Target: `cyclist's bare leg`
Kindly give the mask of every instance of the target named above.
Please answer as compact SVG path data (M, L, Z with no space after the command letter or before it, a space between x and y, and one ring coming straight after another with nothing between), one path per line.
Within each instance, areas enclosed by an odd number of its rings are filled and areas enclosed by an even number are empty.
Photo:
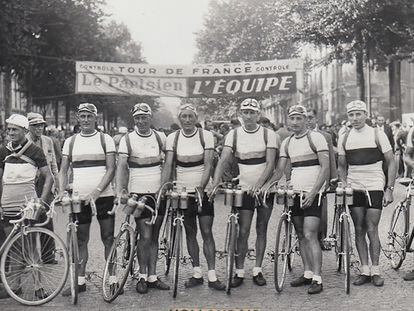
M197 226L196 217L195 215L191 217L185 217L184 224L186 235L187 247L189 255L191 256L192 262L193 267L198 267L200 266L199 255L199 246L197 240Z
M304 217L303 232L304 238L306 242L308 254L307 258L310 259L310 263L312 268L311 270L313 274L319 276L321 275L322 257L322 253L318 238L318 234L320 223L320 218L313 216Z
M350 210L354 225L355 229L355 240L356 246L362 266L368 266L369 261L368 260L368 246L366 241L367 229L365 220L366 216L366 207L352 207Z
M214 217L212 216L201 216L200 218L199 216L199 221L200 229L203 240L203 249L204 255L207 261L208 269L209 270L214 270L215 268L215 249L216 251L214 238L212 233L212 229Z
M144 223L150 219L147 218L145 219L138 219L136 223L138 230L140 236L137 242L137 254L139 265L139 274L143 274L148 276L148 269L150 257L150 252L147 251L151 248L152 230L152 226Z
M308 247L306 241L304 237L304 233L303 229L304 223L304 217L302 216L294 216L296 217L292 217L292 219L298 239L299 243L300 253L302 261L304 267L304 271L312 271L312 269L311 260L309 256Z
M257 213L256 224L256 232L257 236L256 241L256 267L261 267L262 265L265 252L267 243L267 233L268 225L272 212L272 208L265 208L261 207L256 209Z
M80 278L85 276L86 264L88 260L88 246L90 231L90 223L88 224L78 224L77 233L78 242L79 254L79 274Z
M369 249L371 261L373 266L379 266L380 246L380 241L378 231L378 227L382 211L379 209L368 208L365 219L367 231L367 233L369 240Z
M100 229L101 239L104 245L104 253L105 259L107 258L110 252L110 250L112 246L114 238L114 228L115 218L113 217L109 217L104 219L98 220L100 227Z
M248 240L250 232L253 215L253 210L239 210L239 233L236 250L237 250L237 256L235 257L236 269L244 269L244 264L245 258L248 248Z
M155 223L152 227L151 247L150 250L150 258L148 264L148 275L156 275L156 266L158 258L159 238L160 229L162 225L164 219L164 215L160 216L158 216Z

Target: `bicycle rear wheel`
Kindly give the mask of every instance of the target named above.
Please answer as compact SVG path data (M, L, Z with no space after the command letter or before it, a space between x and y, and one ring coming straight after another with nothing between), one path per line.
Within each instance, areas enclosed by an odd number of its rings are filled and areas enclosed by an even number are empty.
M135 252L135 236L134 229L128 225L127 225L119 232L114 241L106 261L103 276L102 283L103 297L106 302L111 302L117 298L122 291L130 271Z
M163 245L163 249L165 258L165 275L168 275L170 270L172 254L173 254L173 246L172 239L174 236L174 226L172 225L173 217L172 212L168 212L163 231L162 239L160 244Z
M230 220L228 224L228 241L224 242L227 247L226 252L227 257L226 258L226 293L230 295L231 289L231 285L233 273L235 253L237 234L237 226L236 221L234 217L230 217Z
M173 281L173 298L176 298L178 290L178 284L179 270L181 254L182 244L182 225L180 221L177 221L175 231L175 236L173 244L174 250L172 256L172 261L174 262Z
M343 267L342 263L343 261L343 247L342 242L343 244L342 237L342 224L340 221L340 216L339 212L335 209L335 216L334 214L335 220L334 224L335 226L335 252L336 256L337 272L341 272Z
M350 292L350 256L351 244L350 227L349 220L347 216L342 217L342 227L341 225L342 232L341 239L343 258L343 265L345 276L345 291L348 295Z
M276 291L280 292L282 291L286 275L288 264L290 252L290 234L292 229L292 224L288 222L286 215L283 215L279 221L276 236L275 254L274 267L274 282Z
M76 229L75 225L70 225L68 234L67 235L67 242L69 261L69 270L70 284L71 292L72 304L76 305L78 298L78 274L79 254L78 243Z
M395 208L393 215L391 219L390 228L388 233L386 253L391 265L393 269L399 269L405 259L406 255L406 249L407 239L409 227L409 220L407 216L406 208L408 208L401 204Z
M4 287L10 296L21 304L34 306L41 305L50 301L59 294L65 284L69 269L69 261L66 247L61 239L53 232L44 228L36 227L29 227L24 229L24 234L21 232L17 233L6 245L1 259L0 270ZM56 248L48 250L41 247L53 242Z

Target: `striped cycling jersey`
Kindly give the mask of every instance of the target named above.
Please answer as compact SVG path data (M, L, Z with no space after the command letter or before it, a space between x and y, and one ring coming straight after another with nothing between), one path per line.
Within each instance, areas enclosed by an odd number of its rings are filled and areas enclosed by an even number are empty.
M266 153L267 149L279 149L279 143L276 135L273 130L267 129L267 144L265 141L265 135L263 126L259 126L253 131L249 131L242 127L231 130L226 137L224 146L232 148L233 153L238 163L240 173L239 182L243 189L247 189L255 185L263 173L266 167ZM237 139L235 149L234 151L234 134L237 130Z
M77 135L73 145L72 155L73 179L73 190L78 192L82 200L87 199L87 195L88 195L97 188L103 177L106 173L106 156L101 141L100 133L96 131L92 135L79 134ZM115 153L115 145L113 140L109 135L104 134L106 145L106 154ZM114 193L111 184L110 184L101 192L100 197L114 196ZM72 137L68 137L65 141L63 148L62 155L69 156L70 140L71 142Z
M165 134L161 132L157 132L163 145L160 147L158 140L154 131L152 129L149 135L142 135L136 131L128 133L131 147L131 154L129 154L125 136L120 141L118 152L120 157L128 157L129 175L129 183L128 188L129 192L138 193L154 193L159 190L161 183L161 166L163 154L163 147L165 144L166 138Z
M382 191L385 186L385 176L382 168L383 162L383 154L392 150L392 148L387 137L383 131L377 131L378 142L381 146L378 146L375 138L375 129L367 125L360 129L351 129L346 140L345 151L343 145L345 134L339 137L338 146L338 155L346 157L346 161L348 165L348 170L347 181L351 183L353 188L362 190L365 188L370 191Z

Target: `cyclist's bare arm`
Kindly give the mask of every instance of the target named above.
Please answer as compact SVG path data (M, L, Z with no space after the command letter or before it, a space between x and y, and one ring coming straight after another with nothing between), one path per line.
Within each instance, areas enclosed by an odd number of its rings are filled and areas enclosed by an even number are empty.
M407 146L403 157L404 163L408 166L412 168L414 168L414 149L413 147L409 147Z
M68 156L64 155L63 154L62 159L61 166L59 174L59 189L60 191L59 196L61 196L64 190L65 191L67 189L68 183L68 179L69 163L70 165Z
M393 187L395 183L396 173L396 165L393 152L392 150L388 151L389 152L384 153L384 157L387 169L387 178L388 176L387 182L387 186L389 187Z
M116 190L116 194L119 195L123 189L127 189L129 178L129 172L128 165L127 160L128 162L128 157L122 155L118 157L118 161L116 171L116 185L117 189Z
M275 170L273 176L268 180L263 188L267 188L267 186L276 181L279 181L282 177L285 171L286 167L288 163L288 159L285 157L280 157L279 159Z
M213 186L214 186L218 185L221 181L222 176L223 174L224 164L228 162L229 162L232 157L232 148L227 146L224 146L223 150L216 168L215 171L214 175Z
M96 189L92 192L90 196L91 196L96 200L99 196L103 189L104 190L108 186L113 179L115 174L115 153L107 153L105 159L106 157L106 172L105 174L102 178ZM100 190L97 189L99 188Z
M167 151L166 153L164 166L163 166L161 178L161 184L163 184L170 181L171 179L172 172L173 168L173 161L174 153L171 151Z
M319 192L323 185L325 181L329 179L330 166L329 157L329 152L327 151L321 151L317 153L319 163L321 167L321 168L317 177L317 179L311 191L311 193L316 194Z
M45 167L39 168L39 172L42 177L44 177L44 183L42 191L41 198L44 201L46 201L47 197L48 197L52 187L53 183L53 179L49 166L46 165Z
M259 189L263 187L263 186L266 182L271 176L274 170L275 161L276 153L276 149L272 148L267 148L266 151L266 167L262 174L255 185L256 189Z
M347 166L346 157L343 155L339 155L338 158L338 175L339 181L344 182L346 182L347 170Z
M204 190L206 186L210 179L213 162L214 154L214 150L212 149L208 149L204 151L204 170L201 181L200 186L203 190Z

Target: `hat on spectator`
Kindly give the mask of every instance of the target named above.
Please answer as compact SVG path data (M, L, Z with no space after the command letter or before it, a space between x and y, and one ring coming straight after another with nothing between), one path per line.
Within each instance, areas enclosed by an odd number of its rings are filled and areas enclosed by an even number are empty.
M260 105L258 101L254 99L250 98L243 100L240 105L240 110L253 110L259 112L260 112Z
M83 112L89 112L97 116L98 112L96 106L94 104L90 103L81 103L78 107L78 113Z
M8 124L9 124L21 127L21 128L28 129L29 127L29 123L28 119L24 116L19 114L11 114L9 118L4 121Z
M41 114L36 113L32 112L29 112L27 116L29 123L29 125L44 124L46 124L46 122Z
M144 103L139 103L135 104L131 111L133 116L142 115L152 115L152 111L151 107L148 104Z
M347 113L354 111L361 111L368 112L367 109L366 103L360 100L354 100L347 104L346 109L347 109Z
M301 115L306 117L307 115L307 111L305 107L301 105L294 105L290 107L289 108L288 113L288 117L295 115Z

